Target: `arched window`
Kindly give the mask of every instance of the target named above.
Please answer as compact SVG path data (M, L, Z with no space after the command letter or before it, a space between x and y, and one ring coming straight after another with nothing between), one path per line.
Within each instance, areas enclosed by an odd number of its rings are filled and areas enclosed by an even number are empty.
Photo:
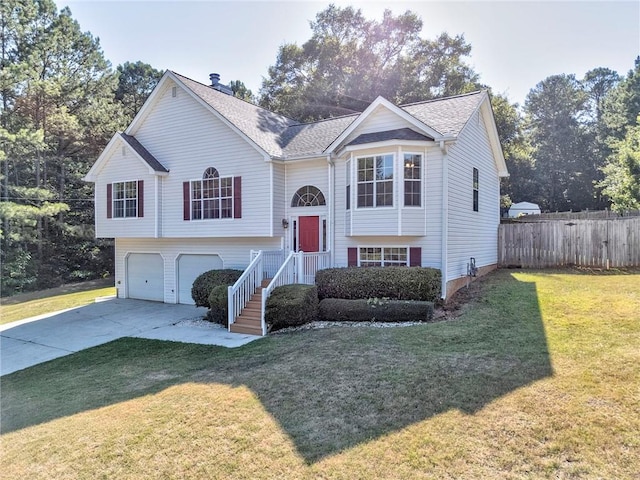
M202 176L202 180L195 180L191 181L191 219L208 219L233 218L233 200L234 196L233 187L233 177L220 177L218 171L213 167L209 167L204 172Z
M219 174L217 170L213 167L209 167L204 172L202 177L204 180L216 178L219 178Z
M290 206L292 207L322 206L326 205L324 196L320 190L316 187L311 185L301 187L294 195Z

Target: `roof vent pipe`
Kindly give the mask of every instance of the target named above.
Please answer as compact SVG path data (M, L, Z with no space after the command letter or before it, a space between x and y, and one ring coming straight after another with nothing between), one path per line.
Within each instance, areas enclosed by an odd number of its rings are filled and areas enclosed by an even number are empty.
M211 73L209 76L211 82L211 86L214 87L218 86L220 79L220 74L216 73Z

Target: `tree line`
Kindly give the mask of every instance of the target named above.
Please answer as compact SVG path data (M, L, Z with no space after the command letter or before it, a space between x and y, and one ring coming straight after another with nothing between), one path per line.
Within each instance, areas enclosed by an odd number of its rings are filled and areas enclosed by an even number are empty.
M81 29L68 8L58 11L52 0L4 0L0 5L0 222L1 234L0 265L2 296L107 275L113 271L113 241L94 239L93 185L81 181L115 131L126 128L163 74L145 62L128 62L113 68L102 52L98 39ZM580 79L566 73L545 79L532 89L522 107L509 102L505 95L491 91L494 113L511 177L502 185L505 201L533 201L550 210L640 207L640 129L637 116L640 111L640 63L639 59L625 78L606 68L596 68ZM318 13L311 25L311 38L302 45L283 44L256 95L239 80L229 83L235 95L303 122L363 111L379 94L398 104L470 92L486 86L467 62L472 49L463 36L444 33L430 40L422 37L422 20L413 12L394 15L388 10L380 21L366 19L358 9L331 6Z

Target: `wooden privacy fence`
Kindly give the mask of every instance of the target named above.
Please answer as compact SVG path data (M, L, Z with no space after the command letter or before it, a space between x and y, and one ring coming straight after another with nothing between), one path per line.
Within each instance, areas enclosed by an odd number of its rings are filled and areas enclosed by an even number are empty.
M520 223L500 224L499 229L499 265L538 268L572 265L607 268L640 266L640 216L607 220L559 220L529 223Z

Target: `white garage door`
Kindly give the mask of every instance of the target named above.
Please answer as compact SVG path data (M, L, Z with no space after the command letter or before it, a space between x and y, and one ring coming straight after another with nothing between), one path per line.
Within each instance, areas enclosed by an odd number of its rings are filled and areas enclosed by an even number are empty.
M192 284L198 276L206 271L223 268L223 263L221 259L218 255L208 255L184 254L179 257L178 264L178 303L185 304L194 304L191 294Z
M127 276L128 298L158 301L164 301L164 261L160 254L132 253L127 258Z

